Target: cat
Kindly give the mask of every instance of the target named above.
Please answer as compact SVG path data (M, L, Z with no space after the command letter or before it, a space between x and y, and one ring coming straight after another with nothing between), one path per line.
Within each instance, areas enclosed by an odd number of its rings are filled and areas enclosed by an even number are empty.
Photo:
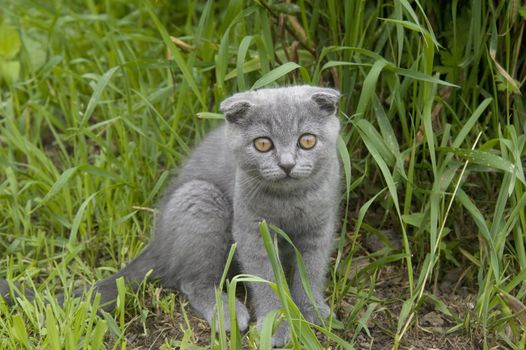
M329 317L330 310L324 299L325 278L338 221L341 176L337 148L337 140L340 127L337 110L340 93L333 89L303 85L242 92L225 99L220 105L226 121L210 133L194 151L165 193L160 204L153 237L143 252L119 272L95 284L94 290L100 294L105 310L112 310L117 294L115 280L123 276L127 284L136 288L149 272L164 287L177 289L186 295L193 309L210 323L215 313L215 288L220 281L231 244L237 242L236 261L241 272L258 276L271 281L275 279L257 226L262 220L279 227L287 233L302 255L316 304L312 305L304 290L291 248L286 244L278 244L283 264L290 266L290 288L292 297L307 321L319 323L316 307L322 318ZM256 321L259 327L269 311L280 308L281 304L269 285L262 283L249 283L248 287ZM273 335L272 346L283 347L291 338L286 322L281 322ZM247 307L238 299L236 305L236 318L241 332L247 329L250 319ZM1 281L0 288L1 295L9 294L6 281ZM228 308L224 308L226 327L230 326ZM227 303L225 292L222 300Z

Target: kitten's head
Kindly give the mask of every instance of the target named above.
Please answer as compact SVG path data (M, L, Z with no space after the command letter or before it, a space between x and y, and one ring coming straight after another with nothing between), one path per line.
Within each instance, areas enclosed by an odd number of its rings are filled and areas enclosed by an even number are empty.
M336 143L340 125L336 113L340 94L337 90L308 86L289 87L251 91L236 94L222 102L220 108L227 122L227 141L231 150L234 154L239 167L251 175L273 184L298 182L307 179L333 163L336 152Z

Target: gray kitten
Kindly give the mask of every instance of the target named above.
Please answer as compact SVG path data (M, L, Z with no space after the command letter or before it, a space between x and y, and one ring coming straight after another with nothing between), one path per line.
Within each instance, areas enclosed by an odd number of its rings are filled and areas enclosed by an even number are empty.
M285 230L302 255L318 309L323 319L329 315L329 308L324 300L324 283L336 228L340 193L340 167L337 151L337 141L340 125L336 115L339 93L332 89L307 86L294 86L238 93L222 102L220 108L227 122L210 133L193 153L179 175L168 189L160 206L153 238L148 246L138 257L117 273L95 284L94 289L101 294L101 301L107 304L106 309L111 309L117 294L115 279L123 276L127 283L135 287L151 269L150 278L156 278L165 288L177 288L186 295L194 309L210 323L214 315L215 299L214 290L220 280L231 244L237 242L236 260L242 272L273 281L274 277L257 225L264 220ZM289 265L292 297L307 320L319 323L315 309L306 296L290 247L285 243L279 246L282 263ZM267 284L248 284L258 326L268 312L281 307L278 298ZM272 344L279 347L285 345L290 339L288 327L283 321L273 336ZM244 304L236 300L237 323L242 331L247 328L250 316ZM6 282L0 284L0 293L6 294ZM225 307L225 318L229 327L229 314ZM225 293L222 300L227 304L227 298Z

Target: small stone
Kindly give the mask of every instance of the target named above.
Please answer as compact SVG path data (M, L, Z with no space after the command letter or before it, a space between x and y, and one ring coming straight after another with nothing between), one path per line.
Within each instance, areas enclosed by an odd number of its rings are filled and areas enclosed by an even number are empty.
M443 326L445 322L443 318L442 318L440 314L434 311L431 311L422 317L421 320L423 324L428 325L434 327L439 327Z

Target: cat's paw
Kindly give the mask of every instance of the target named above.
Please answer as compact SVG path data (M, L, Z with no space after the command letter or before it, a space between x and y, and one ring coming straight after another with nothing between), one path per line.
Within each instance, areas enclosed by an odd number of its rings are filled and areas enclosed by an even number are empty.
M307 305L300 308L304 317L306 321L319 325L324 321L328 319L331 314L331 311L328 305L323 301L317 302L317 307L318 313L312 305Z
M286 322L282 321L278 326L274 332L272 337L271 344L273 348L281 348L288 344L291 340L289 328Z
M274 348L281 348L288 344L291 341L290 332L287 322L285 320L281 320L281 321L277 327L274 331L271 340L271 346ZM263 319L259 319L257 323L257 327L259 332L261 333L263 323Z
M285 322L281 322L278 327L273 334L271 344L273 348L279 348L283 347L290 342L290 332L288 326Z
M250 316L248 311L246 307L243 303L236 299L236 319L238 328L241 333L247 330L249 324ZM231 331L231 323L228 304L228 300L226 294L223 297L223 310L224 326L226 331ZM217 331L220 323L216 320L216 329ZM209 319L209 324L211 321Z
M236 317L238 328L241 332L243 332L247 330L249 324L250 318L249 312L248 311L246 307L243 303L236 299ZM230 323L229 325L229 331L230 329Z

